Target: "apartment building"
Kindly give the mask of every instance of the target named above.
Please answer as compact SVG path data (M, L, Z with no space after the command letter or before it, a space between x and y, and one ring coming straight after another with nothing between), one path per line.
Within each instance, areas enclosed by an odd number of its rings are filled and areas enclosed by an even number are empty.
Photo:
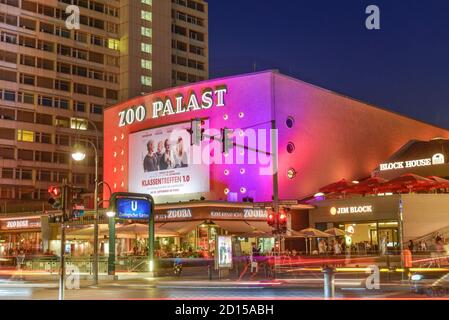
M47 207L47 186L60 183L64 179L90 192L94 187L94 153L87 140L97 144L100 151L99 162L102 166L103 109L133 97L157 90L203 80L208 78L208 4L201 0L0 0L0 213L39 211ZM80 28L68 29L65 22L71 13L65 13L68 5L78 5ZM71 159L71 152L75 143L84 143L89 153L87 159L78 163Z

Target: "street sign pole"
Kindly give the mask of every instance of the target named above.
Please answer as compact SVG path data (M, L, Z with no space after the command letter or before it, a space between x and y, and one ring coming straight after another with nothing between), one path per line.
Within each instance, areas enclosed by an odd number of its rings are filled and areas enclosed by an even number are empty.
M108 275L115 275L115 224L115 217L109 217L109 247L108 268Z
M150 213L149 226L149 232L148 245L148 249L149 269L150 277L154 277L154 240L155 236L154 225L154 215Z
M59 300L64 300L65 282L65 225L65 221L67 202L67 196L68 190L67 180L65 179L63 180L62 197L62 206L61 229L61 242L60 263L60 267L59 290Z

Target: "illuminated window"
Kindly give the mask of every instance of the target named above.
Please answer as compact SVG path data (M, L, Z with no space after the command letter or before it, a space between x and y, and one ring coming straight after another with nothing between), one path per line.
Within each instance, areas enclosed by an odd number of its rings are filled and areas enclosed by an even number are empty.
M108 43L108 47L111 49L115 50L119 50L120 48L120 41L116 39L109 39Z
M30 131L22 130L18 130L18 141L29 142L34 142L34 132Z
M87 130L88 128L88 121L85 119L75 118L71 118L70 121L70 125L71 129L82 130Z
M152 68L152 61L143 59L141 61L141 66L144 70L145 69L151 70Z
M149 44L143 43L142 42L141 47L142 52L148 53L152 53L152 46Z
M143 4L152 5L152 0L141 0L141 1Z
M152 21L152 13L147 11L143 11L142 9L141 14L141 18L144 20L148 21Z
M152 30L151 28L141 27L141 34L144 36L148 37L152 37Z
M141 82L143 85L150 86L152 85L152 78L148 76L141 76Z

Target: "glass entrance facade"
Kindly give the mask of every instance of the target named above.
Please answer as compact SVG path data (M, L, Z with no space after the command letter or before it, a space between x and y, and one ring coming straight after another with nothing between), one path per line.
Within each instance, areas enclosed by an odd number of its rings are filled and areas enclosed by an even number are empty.
M399 238L398 221L374 221L376 222L350 223L351 222L337 223L336 227L347 232L347 236L351 239L346 243L350 243L351 252L357 254L376 254L381 252L392 251L399 249Z

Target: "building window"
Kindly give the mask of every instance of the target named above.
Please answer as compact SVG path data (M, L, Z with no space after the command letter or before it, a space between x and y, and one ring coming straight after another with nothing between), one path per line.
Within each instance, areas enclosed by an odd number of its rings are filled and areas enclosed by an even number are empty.
M4 179L14 179L14 169L12 168L2 168L2 172L1 170L2 176L0 176Z
M87 130L88 128L88 121L85 119L75 118L71 118L70 121L70 127L71 129L80 130Z
M31 93L27 93L19 92L18 95L18 101L27 104L34 104L34 95Z
M78 112L86 112L86 103L84 102L77 101L75 102L75 106L74 110Z
M20 83L33 86L35 85L35 77L33 75L21 74L20 75Z
M38 99L38 104L42 106L51 107L53 107L53 101L52 97L44 96L39 96Z
M152 53L152 45L144 43L143 44L142 42L141 47L142 52L148 53Z
M152 30L151 28L143 27L142 26L141 31L142 36L151 37L152 37Z
M152 61L143 59L141 61L141 66L144 70L145 69L151 70L152 68Z
M103 107L100 105L95 104L91 104L90 107L90 113L102 115L100 114L103 114Z
M152 21L152 13L147 11L142 10L141 13L141 18L144 20L148 21Z
M34 132L30 131L24 130L19 129L18 131L18 135L17 139L18 141L27 142L34 142Z
M118 50L120 50L120 41L115 39L109 39L108 44L109 49Z
M16 92L12 91L5 90L4 92L3 99L7 101L11 101L15 102L16 98Z
M63 117L57 117L55 120L55 126L58 127L69 128L70 126L70 122L69 118Z
M152 84L152 78L148 76L141 76L141 81L142 85L149 86L153 85Z

